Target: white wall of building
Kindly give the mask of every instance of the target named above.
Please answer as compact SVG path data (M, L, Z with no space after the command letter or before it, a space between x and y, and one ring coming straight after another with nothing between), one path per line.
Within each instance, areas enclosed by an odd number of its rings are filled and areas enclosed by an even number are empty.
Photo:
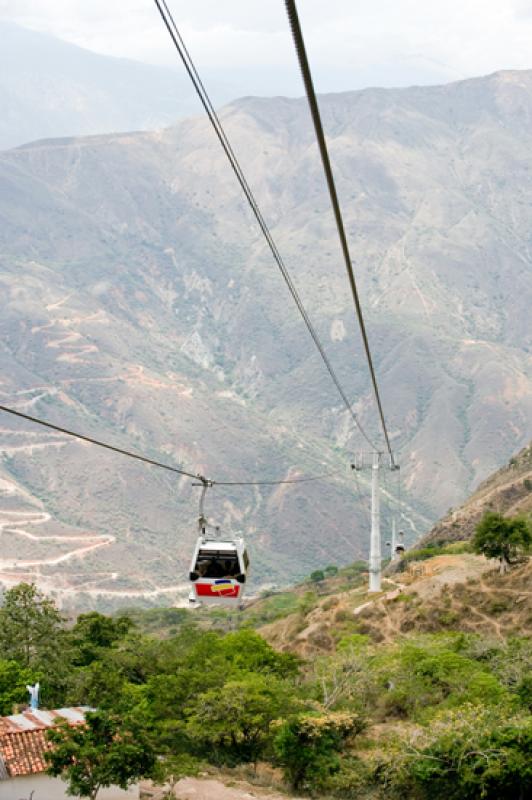
M33 796L31 800L73 800L72 796L67 794L66 783L59 778L54 778L41 773L36 775L22 776L0 781L0 800L29 800L33 790ZM98 794L97 800L138 800L140 795L139 785L135 785L125 791L116 787L102 788Z

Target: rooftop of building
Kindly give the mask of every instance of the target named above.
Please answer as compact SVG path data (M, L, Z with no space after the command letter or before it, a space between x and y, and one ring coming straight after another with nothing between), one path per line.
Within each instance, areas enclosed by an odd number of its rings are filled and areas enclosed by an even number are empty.
M46 769L45 753L52 747L46 736L46 730L55 726L58 722L66 721L72 725L82 724L85 719L85 712L92 710L88 707L69 707L51 710L37 709L29 709L17 714L0 718L0 780L7 780L14 777L39 773Z

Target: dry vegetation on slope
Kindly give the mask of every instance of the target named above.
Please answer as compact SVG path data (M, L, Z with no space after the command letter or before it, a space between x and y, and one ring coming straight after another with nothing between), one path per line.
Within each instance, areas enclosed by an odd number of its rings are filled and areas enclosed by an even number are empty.
M325 581L320 588L321 595L300 589L300 604L297 610L282 618L259 628L260 633L278 649L294 652L306 657L333 651L341 639L352 634L366 634L376 643L392 643L399 635L413 632L432 633L448 630L457 630L504 638L513 635L532 635L532 562L527 562L503 577L483 556L450 553L419 562L411 561L407 572L385 580L382 594L374 596L367 594L365 575L360 578L360 585L346 591L334 591L334 581ZM261 613L257 607L254 614Z

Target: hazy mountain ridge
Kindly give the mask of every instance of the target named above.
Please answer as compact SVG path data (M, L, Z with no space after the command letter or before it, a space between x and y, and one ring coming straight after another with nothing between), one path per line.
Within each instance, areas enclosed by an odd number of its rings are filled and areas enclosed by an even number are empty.
M152 66L133 61L100 55L45 34L23 28L14 24L0 21L0 36L2 43L0 54L0 106L4 110L0 119L0 149L6 149L34 139L64 135L71 136L134 129L149 129L170 124L180 117L197 112L198 107L188 82L179 70Z
M218 477L279 477L301 468L307 474L345 465L347 456L363 442L352 430L244 204L238 188L204 119L193 119L165 131L36 143L1 154L0 240L5 317L2 322L4 397L24 408L28 391L35 412L148 452L156 453ZM409 499L432 520L528 440L531 401L528 311L530 282L531 133L523 123L532 108L532 73L505 73L443 87L354 92L320 98L389 424L403 469ZM227 131L303 297L363 423L376 435L374 409L305 101L246 98L222 110ZM79 573L122 570L121 582L158 589L180 584L194 533L195 494L185 485L71 443L29 461L25 450L4 463L6 477L45 501L46 509L67 523L118 540L88 554ZM344 474L334 481L300 488L216 493L212 509L255 535L260 577L295 577L326 561L345 563L361 553L367 536L360 503L353 499L352 477ZM419 533L429 521L409 514ZM62 562L70 582L76 559Z

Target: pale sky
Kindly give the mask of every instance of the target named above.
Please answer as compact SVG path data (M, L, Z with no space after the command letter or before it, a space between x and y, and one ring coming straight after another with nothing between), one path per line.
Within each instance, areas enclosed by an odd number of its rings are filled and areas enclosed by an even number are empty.
M482 75L501 69L532 68L532 0L299 0L298 7L318 91L336 91L371 85L386 86L441 82ZM282 89L280 76L290 74L287 94L297 91L299 77L285 13L284 0L167 0L199 69L220 70L239 75L240 93L279 93ZM61 38L97 52L159 64L174 65L177 59L152 0L0 0L0 20L8 20Z

